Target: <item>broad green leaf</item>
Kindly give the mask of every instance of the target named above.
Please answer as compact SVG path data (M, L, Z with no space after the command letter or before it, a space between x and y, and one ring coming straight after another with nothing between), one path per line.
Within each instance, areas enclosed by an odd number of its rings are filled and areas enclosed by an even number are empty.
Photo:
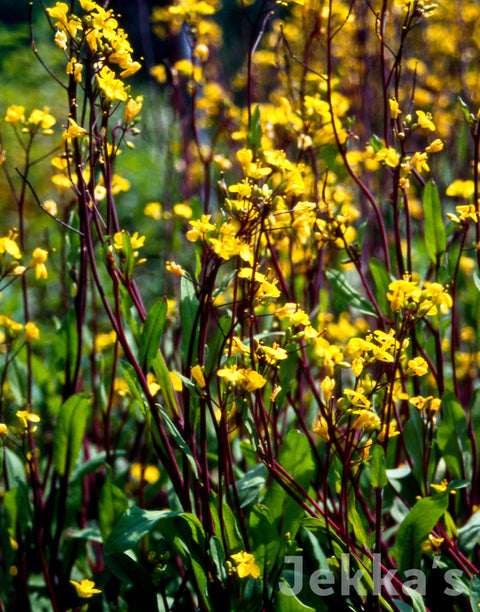
M464 526L458 529L458 545L461 550L469 553L473 550L480 540L480 511L477 511L472 515Z
M287 433L279 453L278 461L281 466L293 479L299 485L304 489L308 489L315 472L315 464L307 437L303 434L296 430L292 430ZM268 508L271 521L282 535L289 532L293 539L299 527L299 522L304 514L304 510L285 490L279 483L273 481L261 503Z
M257 564L260 567L262 574L265 566L269 572L282 555L279 554L282 538L277 525L273 521L268 507L262 504L255 504L249 514L248 532L253 544L253 548L251 552L253 553Z
M215 496L210 502L210 509L214 526L214 531L216 535L222 542L225 540L226 548L225 554L228 555L233 552L237 552L243 548L243 542L237 520L232 510L225 501L223 501L221 514L219 511L220 496Z
M369 261L369 266L376 288L376 298L379 306L383 313L387 313L389 306L387 295L388 287L392 279L385 266L382 262L372 256Z
M77 463L71 475L70 482L73 482L80 479L89 474L95 471L100 467L106 464L107 455L106 451L101 451L101 452L93 456L86 461L81 463ZM121 457L126 455L126 451L121 451L117 450L115 453L115 457Z
M106 479L100 492L99 501L99 526L103 541L106 541L113 528L118 522L128 507L128 501L123 491L118 487L113 484L110 470L108 470Z
M442 456L446 463L447 467L454 479L462 479L466 474L464 466L464 459L465 453L471 453L471 444L469 439L468 426L464 410L460 405L457 400L454 393L450 391L446 391L442 397L442 413L443 417L442 421L436 430L436 440Z
M423 202L425 221L425 243L427 252L434 265L440 265L442 256L446 250L446 234L444 222L442 216L442 210L437 188L434 182L431 180L425 185L423 197Z
M54 430L53 439L53 464L58 473L62 476L66 474L70 475L74 467L80 452L84 433L89 413L89 403L90 395L86 393L79 393L68 398L61 407Z
M260 119L261 117L260 107L257 105L252 113L250 125L247 135L247 147L253 151L254 153L259 151L261 149L261 145L262 131Z
M129 606L128 609L145 610L157 612L158 610L156 591L153 585L150 573L137 562L128 555L124 553L114 553L112 554L104 554L104 559L106 567L123 583L129 584L134 587L133 592L127 592L124 598L138 603L138 607Z
M302 603L296 596L288 583L282 581L282 590L276 590L275 597L274 609L279 612L315 612L315 609Z
M387 480L385 456L384 453L383 448L377 444L373 447L372 458L370 466L370 483L372 487L378 488L382 488L386 486L388 482Z
M210 540L209 544L210 550L210 555L214 563L217 570L217 574L219 578L222 582L226 581L227 577L227 573L225 567L225 554L220 539L214 536Z
M477 574L472 577L469 587L470 602L472 610L476 611L480 609L480 574Z
M333 291L343 298L347 304L365 314L369 315L376 316L376 312L371 303L371 302L362 296L350 285L341 271L333 269L328 269L325 273L332 287Z
M402 590L411 598L413 605L413 612L426 612L426 610L422 595L417 591L403 584Z
M155 302L148 313L140 335L139 352L138 360L144 372L149 370L153 360L159 349L160 341L166 319L167 309L167 302L166 298L162 298Z
M112 554L126 551L134 548L152 528L156 526L162 518L179 516L179 513L166 510L155 511L143 509L133 506L127 509L113 528L105 542L104 547L104 554Z
M262 488L265 484L266 469L263 464L257 464L248 470L246 474L236 482L236 487L240 502L240 506L243 507L247 506L251 503L256 500Z
M93 541L103 543L103 539L99 528L94 526L88 527L84 529L73 532L73 533L69 532L69 537L76 539L84 539Z
M417 568L422 554L421 547L421 543L428 538L428 536L447 509L449 500L449 489L433 496L420 499L413 507L409 513L400 525L397 534L394 547L395 556L399 570L402 572L407 570Z

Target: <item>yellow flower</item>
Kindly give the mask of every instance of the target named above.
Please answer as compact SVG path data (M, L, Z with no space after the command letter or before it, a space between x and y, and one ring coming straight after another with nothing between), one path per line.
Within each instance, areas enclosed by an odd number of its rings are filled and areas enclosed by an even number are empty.
M428 365L425 359L421 357L416 357L416 358L409 360L408 363L407 375L413 375L422 376L428 373Z
M25 335L27 340L34 339L38 341L40 337L40 333L38 328L35 323L31 322L27 322L25 325Z
M79 61L78 63L74 57L68 62L66 69L66 73L74 76L74 80L78 83L82 83L82 74L83 66Z
M36 248L31 256L33 257L28 267L35 269L35 276L37 280L41 278L46 279L48 275L45 263L48 257L48 251L40 248Z
M184 277L185 273L184 269L178 264L174 262L168 261L166 263L166 270L180 277Z
M115 74L111 69L104 65L97 76L97 82L105 97L109 102L116 101L126 101L128 98L128 94L122 81L116 78Z
M442 480L440 484L437 484L431 483L429 487L438 493L445 492L448 486L448 482L446 479Z
M66 50L67 46L67 37L66 32L61 30L57 30L55 35L54 42L61 50Z
M358 429L365 428L366 430L370 430L377 429L381 424L381 420L375 413L370 410L360 410L354 412L358 415L352 426L354 429Z
M130 124L133 119L142 109L143 97L139 96L134 100L133 98L129 98L125 109L124 120L126 124Z
M395 421L393 421L387 425L385 424L383 425L381 430L377 437L378 442L383 442L388 433L388 438L391 438L396 436L400 434L400 431L397 430Z
M177 374L175 371L170 371L169 374L174 390L180 392L183 390L183 383L181 379Z
M140 463L133 463L130 468L129 472L133 479L139 482L143 479L147 484L152 484L156 482L160 479L160 470L155 465L149 464L144 466Z
M387 148L383 147L376 153L375 158L376 161L381 161L386 165L393 168L397 167L399 163L399 159L397 151L391 147Z
M444 144L442 140L437 138L429 145L425 148L425 152L428 153L433 153L438 152L442 150L444 146Z
M446 195L450 197L462 197L467 199L473 196L474 192L474 184L473 180L466 180L464 181L458 179L451 183L446 190Z
M162 207L160 203L158 202L151 202L147 204L146 205L143 211L145 215L155 220L160 220L162 216Z
M389 99L390 112L391 114L392 119L396 119L401 113L401 110L400 110L398 101L395 99Z
M36 423L40 422L40 418L37 414L32 414L29 406L24 410L20 410L16 411L16 415L21 422L22 426L25 431L35 432L37 428L29 424Z
M421 548L422 552L429 552L436 548L437 548L443 543L444 539L445 538L439 538L435 537L431 534L429 534L428 539L422 542L421 544Z
M198 364L191 368L191 375L198 385L202 389L206 387L206 383L202 367Z
M10 255L15 259L20 259L22 255L20 250L15 240L17 236L16 230L10 230L8 236L0 238L0 254L6 253Z
M313 427L313 432L317 434L327 443L330 439L328 424L324 417L319 416L317 424Z
M2 423L0 423L0 436L8 436L8 428L6 424Z
M30 124L39 125L47 133L52 133L50 129L56 122L56 119L49 112L50 109L48 107L44 107L43 111L36 109L33 110L28 120Z
M237 573L240 578L251 576L255 579L259 578L261 573L259 566L255 562L255 557L251 554L243 551L238 553L231 555L232 559L238 564L237 569Z
M329 402L332 396L332 393L335 388L335 381L332 377L326 376L322 381L320 385L320 386L323 391L325 402Z
M25 120L24 111L25 113L25 107L18 105L12 105L7 108L5 120L10 123L15 127L19 122L23 123Z
M182 217L186 219L190 219L191 218L193 213L192 209L190 205L185 203L178 203L174 205L173 210L174 214L179 217Z
M190 222L192 229L187 232L186 236L188 240L194 242L200 238L204 239L206 234L211 231L215 229L215 225L210 223L210 219L211 215L202 215L201 220L195 220Z
M76 591L78 597L83 598L89 598L96 594L103 592L100 590L95 588L95 584L92 580L84 579L79 583L70 579L70 583L75 587Z
M415 112L417 113L418 123L421 128L428 129L432 131L435 131L436 127L432 120L432 116L430 112L425 113L424 111L419 110Z
M158 83L165 83L167 79L167 73L164 65L160 64L155 66L150 70L150 74L156 79Z
M154 375L150 372L147 377L147 381L150 394L153 396L155 396L161 388L159 384L157 382Z
M242 371L234 364L230 366L222 368L217 371L217 376L224 378L234 386L239 383L243 380L243 376Z
M371 403L365 395L357 391L348 388L344 388L344 393L348 398L353 406L368 409L371 407Z
M262 388L266 383L266 379L257 372L253 370L249 369L243 369L241 371L243 375L243 379L241 383L243 388L248 392L250 392Z
M69 117L69 123L70 125L63 134L62 138L62 142L69 141L74 138L84 137L88 133L83 127L79 126L73 118Z

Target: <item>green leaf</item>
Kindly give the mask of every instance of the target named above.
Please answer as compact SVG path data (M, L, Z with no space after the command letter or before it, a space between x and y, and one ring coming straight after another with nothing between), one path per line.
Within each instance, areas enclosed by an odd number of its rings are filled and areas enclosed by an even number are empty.
M227 580L227 573L225 567L225 554L220 539L214 536L210 540L209 546L210 548L210 555L215 565L219 579L223 582Z
M192 452L181 435L176 426L171 419L165 410L161 406L157 404L157 406L162 415L163 420L167 430L168 430L175 440L178 446L182 451L185 455L191 467L194 474L197 479L199 478L197 466Z
M467 105L464 101L460 96L456 96L464 116L469 127L473 127L473 126L475 122L475 117L470 111Z
M425 186L423 196L423 202L425 221L425 243L427 252L434 265L440 265L442 256L446 250L446 233L442 215L442 210L437 188L434 182L431 179Z
M472 578L470 582L469 589L470 603L473 611L477 611L480 606L480 574L475 574Z
M465 412L458 402L454 393L450 391L446 391L442 397L442 421L436 430L436 438L439 449L453 478L458 479L465 478L466 472L464 465L464 458L466 453L471 453L471 444L469 438L469 432Z
M477 511L472 515L464 526L458 529L458 546L463 551L469 553L473 550L480 540L480 511Z
M118 487L113 484L111 474L109 470L105 481L100 492L99 501L99 526L103 541L106 541L113 528L118 522L128 507L128 501L123 491Z
M139 607L135 609L139 609L157 612L158 608L156 593L152 582L150 573L146 570L137 562L128 555L124 553L114 553L112 554L104 554L104 559L106 567L123 583L133 585L134 589L133 593L130 593L131 599L139 602ZM128 609L134 609L130 605Z
M350 524L353 529L353 533L356 540L363 546L364 546L367 540L367 535L360 515L356 507L356 494L353 488L349 492L347 504L348 510L348 520Z
M188 364L189 355L195 354L198 340L194 327L199 307L199 303L197 299L192 281L187 276L181 277L180 292L181 297L179 310L180 314L182 334L181 351L184 366Z
M420 499L413 507L409 513L400 525L397 534L394 547L395 556L399 570L402 572L407 570L417 568L422 554L421 548L421 544L428 536L448 508L449 496L449 489L433 496Z
M121 364L124 377L129 389L129 391L143 413L147 410L148 406L146 399L139 385L137 376L134 368L131 364L126 362L122 362Z
M70 475L78 458L89 413L89 403L90 395L86 393L80 393L70 397L65 401L60 409L53 435L53 464L58 473L62 476L66 474Z
M370 472L370 483L372 487L378 488L382 488L386 486L388 482L387 480L386 467L385 457L384 452L382 447L376 444L373 449L372 456Z
M413 462L413 473L423 493L423 454L424 450L423 427L423 422L416 407L412 407L410 417L404 427L404 434L403 438L407 450Z
M171 412L172 415L179 416L179 411L176 400L173 385L169 371L163 357L162 353L159 349L152 363L153 370L157 381L161 388L161 392L164 399Z
M167 302L166 298L161 298L153 305L148 314L141 332L139 346L139 355L138 360L144 372L149 370L153 360L158 351L161 337L166 320L167 308Z
M346 304L368 315L376 316L376 312L370 301L369 301L358 293L347 281L344 275L340 270L328 269L325 273L332 287L333 291L345 300Z
M216 535L221 541L225 541L226 550L224 554L228 555L235 551L240 551L243 547L243 542L237 520L232 510L224 500L222 503L221 514L219 510L220 497L217 494L210 502L210 509L214 526L214 531Z
M105 542L104 547L104 554L108 555L126 551L134 548L152 528L156 526L162 518L179 516L179 513L167 510L155 511L142 509L134 506L127 509L113 528Z
M293 479L299 485L305 490L308 489L315 472L315 466L310 445L306 436L295 429L287 433L279 453L278 461L281 466ZM272 522L282 534L289 532L292 538L294 538L299 526L300 521L304 514L304 510L287 492L278 482L273 481L261 503L268 508L270 518Z
M382 262L371 256L369 263L370 270L377 290L376 293L376 298L382 312L387 313L389 306L387 295L388 287L392 279L385 266Z
M246 474L237 481L236 485L241 507L247 506L251 503L256 500L262 488L265 484L265 475L266 469L263 464L257 464L248 470Z
M257 104L252 114L251 119L249 130L247 136L247 147L253 151L254 153L258 152L261 148L262 129L260 120L261 116L260 108Z
M480 293L480 278L476 271L474 271L473 276L473 278L475 286Z
M315 609L302 603L296 596L288 583L282 581L282 591L277 590L275 594L275 610L279 612L315 612Z

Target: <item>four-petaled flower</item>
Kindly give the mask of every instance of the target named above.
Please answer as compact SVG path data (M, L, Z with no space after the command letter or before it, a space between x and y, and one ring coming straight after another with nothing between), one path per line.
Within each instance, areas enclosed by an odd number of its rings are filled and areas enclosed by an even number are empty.
M83 598L89 598L96 594L103 592L100 590L95 588L95 583L88 579L84 579L79 583L73 580L70 580L70 583L75 587L76 591L78 597Z
M259 566L255 563L255 559L254 555L243 551L238 553L231 555L232 559L237 563L237 573L240 578L251 576L255 579L259 578L261 573Z

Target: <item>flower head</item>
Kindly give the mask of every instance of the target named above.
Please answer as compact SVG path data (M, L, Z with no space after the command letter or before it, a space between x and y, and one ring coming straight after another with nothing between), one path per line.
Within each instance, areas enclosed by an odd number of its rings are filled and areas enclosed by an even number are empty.
M89 598L96 594L103 592L95 587L95 583L88 579L84 579L79 583L70 579L70 583L75 587L76 591L78 597L83 598Z
M255 559L254 555L243 551L238 553L231 555L232 559L237 563L237 573L240 578L251 576L255 579L260 577L260 570L259 566L255 563Z

